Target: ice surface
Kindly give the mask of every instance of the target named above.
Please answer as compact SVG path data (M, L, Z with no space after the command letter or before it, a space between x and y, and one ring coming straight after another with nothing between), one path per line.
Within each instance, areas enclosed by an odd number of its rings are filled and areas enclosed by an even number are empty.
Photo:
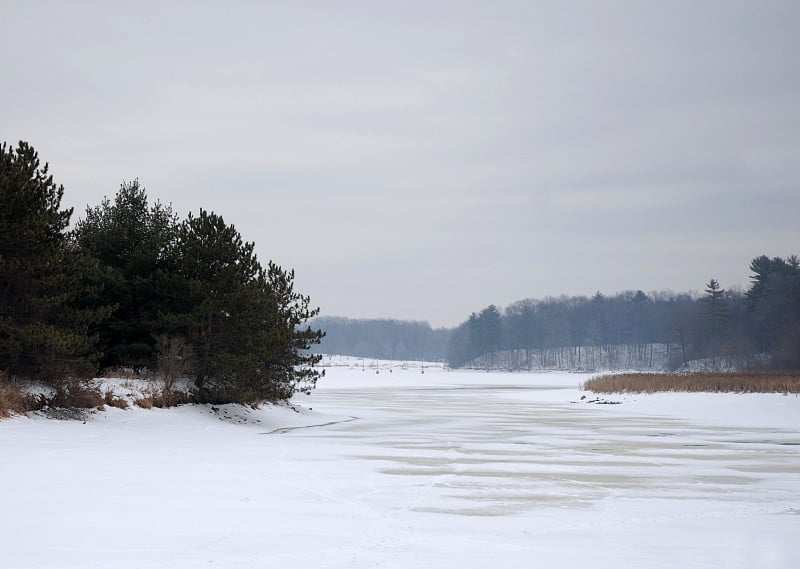
M310 396L296 397L297 413L287 406L260 409L188 406L170 410L110 409L84 422L20 418L0 422L1 479L4 496L0 519L0 568L192 568L199 567L386 568L661 567L800 568L800 445L799 398L776 395L664 394L649 396L601 396L619 405L590 404L578 387L589 376L577 374L512 374L446 371L431 365L378 365L340 359Z

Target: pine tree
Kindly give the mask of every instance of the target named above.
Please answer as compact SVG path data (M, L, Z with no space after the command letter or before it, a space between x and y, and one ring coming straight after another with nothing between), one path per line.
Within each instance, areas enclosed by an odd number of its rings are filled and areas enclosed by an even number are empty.
M313 387L320 374L314 367L320 356L303 352L321 339L322 332L300 327L308 319L316 315L318 310L309 308L309 298L293 292L293 272L286 272L271 262L265 271L258 262L252 243L244 242L234 226L226 224L221 216L201 210L197 217L190 215L179 228L175 262L176 272L182 279L182 304L187 311L183 316L184 330L193 346L196 359L197 384L201 399L210 402L254 402L289 398L296 390L306 391ZM181 317L176 315L175 322L181 322Z
M177 218L170 207L157 202L151 206L144 188L135 180L129 183L123 182L112 202L106 197L98 207L87 208L85 217L78 222L73 237L78 246L97 260L103 268L103 290L96 298L84 299L87 305L103 304L116 306L113 314L99 325L99 336L105 353L101 361L102 367L129 366L140 368L154 366L156 335L167 330L159 328L159 315L171 311L167 280L164 274L169 251L176 239Z
M759 351L770 353L780 352L777 365L791 367L800 367L800 262L794 254L785 260L778 257L770 258L764 255L754 258L750 266L752 284L746 295L748 311L751 318L752 332Z
M719 282L712 278L706 285L705 291L705 295L702 299L710 325L710 333L709 340L712 356L716 357L719 353L721 345L721 336L723 332L724 323L728 314L725 299L725 291L720 287Z
M312 328L305 323L319 314L319 308L311 308L310 297L294 292L294 270L287 271L270 261L266 271L260 271L258 282L264 296L276 305L277 311L277 319L273 320L272 332L280 340L276 345L280 347L276 357L261 362L270 375L270 382L276 391L277 396L282 399L289 398L296 391L307 392L315 387L320 374L314 367L321 359L321 355L308 353L312 346L319 344L325 335L323 331Z
M103 306L79 308L75 303L76 298L91 291L84 275L91 274L93 264L68 242L66 231L73 209L60 209L64 188L55 184L46 164L41 166L37 152L25 142L20 142L16 151L3 144L0 148L0 368L12 376L47 380L55 383L68 376L79 377L88 376L96 370L96 338L90 333L93 327L109 310Z
M706 285L705 291L705 295L702 300L706 306L706 311L709 317L711 334L715 336L721 332L724 320L727 316L727 308L725 298L725 290L721 288L719 282L712 278Z

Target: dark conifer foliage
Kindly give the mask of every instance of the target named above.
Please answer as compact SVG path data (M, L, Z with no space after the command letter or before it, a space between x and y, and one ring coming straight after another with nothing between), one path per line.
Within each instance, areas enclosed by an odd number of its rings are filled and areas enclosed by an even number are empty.
M64 188L56 185L31 146L21 142L16 151L3 144L0 151L0 376L48 380L59 386L63 379L89 377L95 370L102 355L102 365L153 369L158 361L166 361L175 354L157 353L159 338L161 346L186 346L180 353L198 361L180 362L179 370L196 372L200 399L207 401L252 403L290 398L295 392L312 390L321 374L314 366L321 358L308 350L325 335L305 324L319 312L310 306L310 298L294 291L294 273L271 263L262 268L254 253L254 245L243 241L237 230L216 214L203 211L180 223L170 207L157 202L152 206L139 182L123 183L113 201L107 198L98 206L89 208L72 233L67 232L72 210L60 208Z
M191 215L179 226L173 266L180 283L176 289L181 291L182 300L175 306L184 306L187 311L173 315L173 322L183 330L194 347L196 358L197 385L202 399L209 402L256 401L286 399L296 391L307 391L315 386L319 373L314 367L320 357L303 352L321 339L322 332L302 327L306 320L316 315L319 310L309 308L310 299L293 291L294 273L285 271L271 262L266 270L259 264L254 251L254 244L245 242L234 226L226 224L221 216L201 210L198 216Z
M294 392L311 390L320 374L314 367L320 357L307 352L324 334L303 324L319 311L310 307L310 299L293 291L294 274L271 263L263 269L254 252L254 243L245 242L233 225L228 225L220 215L203 210L179 223L171 208L158 203L150 206L144 189L137 182L123 183L113 202L106 198L99 207L89 208L74 232L74 242L102 265L104 289L98 294L81 298L86 305L113 304L115 312L98 326L106 353L105 366L153 367L158 355L156 351L158 337L168 344L180 338L191 346L192 364L200 399L209 402L254 402L289 398Z
M97 260L103 268L102 282L104 286L99 297L83 299L88 304L114 305L115 309L111 317L104 320L98 328L101 346L104 352L101 367L129 366L137 368L152 367L155 361L155 334L159 332L159 314L171 312L170 296L163 290L167 255L176 240L177 218L170 207L157 202L150 205L144 188L135 180L122 184L113 201L105 198L99 206L87 208L85 217L78 222L73 237L79 247Z
M46 164L42 166L35 150L25 142L21 142L15 151L4 143L0 149L0 370L14 376L46 380L54 383L68 377L78 378L90 375L96 370L96 338L90 333L93 326L109 313L104 306L80 307L75 300L90 293L89 276L97 267L68 241L66 230L72 213L72 209L60 209L64 188L55 184Z
M777 257L772 258L762 255L753 260L750 267L752 284L747 293L747 307L752 320L752 330L755 341L760 350L777 353L780 362L789 367L800 367L800 262L795 254L785 259Z

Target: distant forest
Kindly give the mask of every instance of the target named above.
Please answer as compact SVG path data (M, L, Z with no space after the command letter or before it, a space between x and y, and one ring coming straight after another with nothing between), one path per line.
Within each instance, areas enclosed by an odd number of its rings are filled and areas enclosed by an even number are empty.
M476 313L454 329L432 329L427 323L390 320L355 320L344 318L318 318L313 323L328 334L316 349L324 353L388 359L423 359L447 362L450 367L519 370L544 369L686 369L699 360L708 368L746 368L757 367L800 368L800 262L796 254L784 259L764 255L756 258L750 263L751 285L747 291L725 290L716 279L710 279L702 293L690 293L627 291L608 296L598 293L591 297L577 296L521 300L502 309L492 305Z
M312 348L313 352L380 359L430 361L445 361L448 349L451 330L444 328L434 329L426 322L404 321L385 319L353 319L342 317L319 317L310 322L312 326L323 330L326 334L319 344Z

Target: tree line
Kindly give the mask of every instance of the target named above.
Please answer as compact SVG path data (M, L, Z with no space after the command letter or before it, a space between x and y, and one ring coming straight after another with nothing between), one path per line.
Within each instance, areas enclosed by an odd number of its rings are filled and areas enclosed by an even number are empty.
M156 369L167 375L185 374L194 378L200 402L251 402L286 399L296 392L312 389L321 374L315 367L320 357L307 351L325 335L307 324L320 310L310 306L310 298L294 291L294 272L269 262L263 267L254 251L254 243L244 241L239 232L220 215L203 209L181 220L168 204L152 203L138 180L123 183L115 196L88 210L70 231L73 209L60 207L65 188L56 184L33 147L22 141L15 150L4 143L0 147L0 378L40 380L55 386L68 379L88 378L100 370L119 368Z
M687 293L628 291L609 296L598 293L590 298L582 296L520 300L502 310L492 305L474 314L452 331L447 358L450 367L504 367L508 369L525 369L553 367L574 369L686 367L691 360L707 359L711 366L800 368L800 261L796 255L784 258L762 255L750 262L751 284L747 291L724 290L716 279L709 279L702 294Z
M449 340L450 330L445 328L433 329L427 322L403 321L388 319L355 319L331 316L315 318L313 325L325 331L325 338L312 350L319 353L335 354L378 359L397 360L444 361Z
M597 293L591 297L578 296L521 300L502 309L492 305L472 315L458 327L432 329L428 323L381 319L353 319L341 317L318 317L312 323L327 332L324 341L312 348L314 352L381 359L447 361L450 366L507 369L670 369L687 368L692 360L704 360L707 367L748 368L767 365L782 368L800 368L800 287L797 256L784 258L761 256L751 262L752 284L748 290L724 289L716 279L710 279L701 293L662 291L646 293L640 290L620 292L612 295Z

